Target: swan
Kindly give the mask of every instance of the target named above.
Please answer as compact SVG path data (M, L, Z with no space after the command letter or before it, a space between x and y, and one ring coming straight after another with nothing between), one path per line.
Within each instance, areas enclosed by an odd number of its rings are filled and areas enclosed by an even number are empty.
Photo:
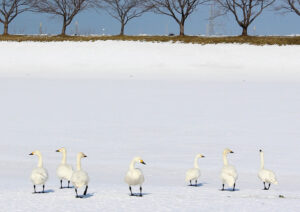
M192 180L195 180L195 186L197 186L197 181L200 176L201 173L198 165L198 159L200 158L204 158L205 156L201 154L197 154L194 160L194 168L189 169L186 173L186 179L185 177L186 182L190 182L190 185L192 185Z
M72 176L73 172L73 170L72 166L67 164L66 161L66 150L65 148L61 148L55 151L58 152L62 152L63 156L62 159L61 164L57 167L56 172L57 175L60 180L60 185L61 185L60 189L62 189L62 182L63 180L67 180L68 182L68 187L69 189L70 180Z
M223 152L223 160L224 164L223 168L221 172L222 186L222 191L224 191L224 184L226 184L230 187L233 187L233 192L235 189L236 181L238 177L238 175L234 166L228 164L227 155L227 154L231 153L235 153L233 151L229 149L225 149Z
M33 184L34 189L34 193L38 193L36 191L36 185L43 185L43 188L42 193L44 193L45 185L46 180L47 182L48 177L48 173L46 169L44 168L43 167L43 162L41 152L38 150L37 150L33 152L28 155L34 155L38 156L38 166L32 170L30 178Z
M277 185L278 183L275 176L274 172L270 171L271 170L264 169L264 153L261 149L260 151L259 149L260 153L261 167L259 173L258 172L258 177L260 178L264 185L264 190L269 190L271 185L272 184L273 184ZM266 183L270 184L269 185L268 188L266 187Z
M125 182L129 185L129 189L132 197L133 195L131 186L139 185L140 187L140 195L142 198L142 185L144 181L144 176L141 169L137 168L135 168L135 164L138 163L142 163L140 164L146 165L146 163L139 157L135 157L131 162L129 168L129 169L126 174L125 178Z
M88 194L87 193L88 185L89 181L89 177L87 173L81 169L81 159L87 157L84 153L80 152L77 155L77 170L73 172L71 179L72 184L74 185L76 194L76 198L79 198L77 191L77 189L83 186L86 186L85 190L83 194L84 195Z

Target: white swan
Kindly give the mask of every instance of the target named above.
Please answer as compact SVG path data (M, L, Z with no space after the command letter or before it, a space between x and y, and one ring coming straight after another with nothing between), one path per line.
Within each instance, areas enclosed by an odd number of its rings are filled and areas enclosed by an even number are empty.
M84 153L80 152L77 155L77 170L73 172L71 179L72 184L74 185L76 194L76 198L79 198L77 191L77 189L83 186L86 186L85 190L83 194L84 196L85 194L86 196L88 187L89 179L87 172L83 171L81 168L81 158L87 157Z
M66 161L66 150L65 148L61 148L55 151L58 152L62 152L63 156L62 159L61 164L57 167L56 172L57 175L60 180L60 185L61 185L60 189L62 189L62 182L63 180L67 180L68 182L68 189L69 187L70 181L73 173L73 169L72 166L67 164Z
M222 186L222 191L224 191L224 184L226 184L230 187L233 187L233 192L235 189L236 181L238 177L238 175L234 166L228 164L227 155L229 153L233 153L233 151L229 149L225 149L223 152L223 160L224 164L223 168L221 172Z
M141 169L137 168L135 168L135 164L138 163L140 163L146 165L146 163L139 157L135 157L131 162L129 168L129 169L126 174L125 178L125 182L129 185L129 189L132 197L133 195L131 186L139 185L140 187L140 196L142 196L142 185L144 181L144 176Z
M198 165L198 160L199 158L203 158L206 157L201 154L197 154L194 160L194 168L189 169L186 173L186 179L185 177L186 182L190 182L190 185L192 185L192 181L195 180L195 186L197 186L197 181L200 176L201 172L200 173L200 169Z
M44 167L43 169L43 164L41 152L38 150L37 150L33 152L28 155L37 155L38 157L38 165L36 169L35 167L32 171L30 178L33 184L34 189L34 193L38 193L36 191L36 185L43 185L43 188L42 193L44 193L45 185L46 180L47 182L48 177L48 173L46 169Z
M272 184L273 184L277 185L278 183L276 179L276 177L274 173L272 171L264 169L264 154L262 150L260 150L260 154L261 166L260 170L258 174L258 176L262 181L264 185L264 190L269 190L271 185ZM269 184L268 189L265 184L267 183Z

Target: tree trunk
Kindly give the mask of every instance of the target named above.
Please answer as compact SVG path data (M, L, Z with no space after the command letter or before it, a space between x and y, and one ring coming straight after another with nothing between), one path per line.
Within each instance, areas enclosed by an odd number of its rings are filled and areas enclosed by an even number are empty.
M4 28L3 35L8 35L8 21L5 21L4 24Z
M125 25L122 21L121 23L121 27L120 34L118 35L123 36L124 35L124 31Z
M180 25L180 36L184 36L185 35L184 32L184 22L182 22L178 25Z
M63 24L61 34L62 36L66 35L66 30L67 24L66 23L66 19L67 18L63 17Z
M243 36L248 36L247 30L248 26L244 27L241 28L243 28L242 35Z

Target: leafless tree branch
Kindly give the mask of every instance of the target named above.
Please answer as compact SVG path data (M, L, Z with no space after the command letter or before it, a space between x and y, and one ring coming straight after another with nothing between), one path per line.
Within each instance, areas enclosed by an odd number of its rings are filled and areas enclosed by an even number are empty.
M3 36L8 34L8 25L20 14L24 12L29 9L28 8L27 1L25 0L0 0L0 24L1 22L4 26Z
M180 28L180 35L184 35L184 28L185 22L190 15L196 10L199 5L209 2L209 0L149 0L149 4L148 2L149 7L151 7L154 12L159 14L166 15L173 18L178 24Z
M121 26L120 35L124 35L124 33L125 25L131 20L135 18L139 17L144 13L150 10L151 8L145 5L145 0L103 0L103 4L101 4L100 8L102 8L107 11L107 13L120 22Z
M71 23L73 19L77 14L85 9L86 9L94 2L91 0L28 0L29 2L33 12L47 13L50 14L57 16L61 16L63 19L63 23L62 28L61 35L65 35L66 33L66 29Z
M248 35L247 30L250 24L262 13L264 9L268 7L276 1L274 0L215 0L224 11L224 13L228 13L228 12L233 14L235 19L238 24L242 29L242 33L243 37Z

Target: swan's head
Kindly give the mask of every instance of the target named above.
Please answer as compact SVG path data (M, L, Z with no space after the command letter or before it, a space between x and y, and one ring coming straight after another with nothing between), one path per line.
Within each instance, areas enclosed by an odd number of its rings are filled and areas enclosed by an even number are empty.
M197 154L197 158L204 158L205 156L201 154Z
M63 146L62 148L61 148L55 151L58 152L64 152L65 154L66 150Z
M35 151L29 154L30 155L34 155L41 156L41 152L39 150L35 150Z
M140 163L144 165L146 165L146 164L141 157L135 157L134 160L135 162Z
M84 153L80 152L77 154L78 159L79 158L83 158L87 157Z
M226 148L223 153L224 154L235 153L233 151L227 148Z

